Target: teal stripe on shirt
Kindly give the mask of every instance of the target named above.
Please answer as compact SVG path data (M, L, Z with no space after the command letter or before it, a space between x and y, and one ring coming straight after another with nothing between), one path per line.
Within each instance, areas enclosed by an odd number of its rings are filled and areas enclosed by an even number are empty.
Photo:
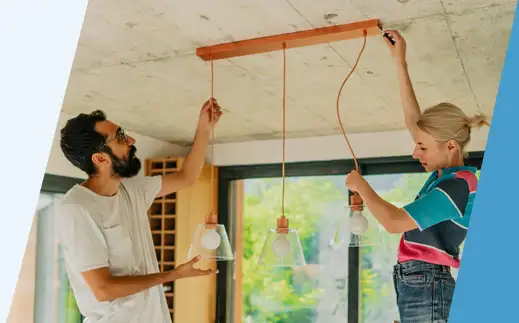
M448 220L462 219L462 215L452 200L442 190L435 188L429 193L404 207L405 211L412 217L422 231L438 223Z

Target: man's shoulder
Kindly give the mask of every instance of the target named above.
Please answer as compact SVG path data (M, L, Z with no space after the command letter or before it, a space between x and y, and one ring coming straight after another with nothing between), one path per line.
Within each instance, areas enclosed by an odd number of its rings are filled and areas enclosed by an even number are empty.
M76 216L80 214L89 214L89 207L93 202L83 188L79 186L75 186L72 188L56 202L54 208L55 212L54 213L58 220L62 219L65 217L69 218Z
M141 190L141 189L148 190L155 190L156 187L161 185L162 181L162 175L154 175L152 176L136 176L131 178L127 178L123 179L121 183L126 190L130 191Z
M84 190L84 188L78 185L76 185L70 189L58 200L56 204L58 208L69 207L73 205L77 205L79 206L86 203L88 196Z
M122 181L123 184L135 185L148 183L151 181L156 181L161 179L163 175L158 174L156 175L147 175L149 176L144 175L136 176L128 178L124 178Z

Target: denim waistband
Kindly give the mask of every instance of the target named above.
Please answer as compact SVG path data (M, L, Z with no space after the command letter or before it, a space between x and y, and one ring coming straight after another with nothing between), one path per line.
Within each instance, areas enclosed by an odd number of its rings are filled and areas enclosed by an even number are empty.
M401 263L397 263L394 267L394 272L400 274L406 274L419 271L425 271L423 270L430 271L439 273L443 272L446 273L450 273L450 267L448 266L429 263L417 260L408 261Z

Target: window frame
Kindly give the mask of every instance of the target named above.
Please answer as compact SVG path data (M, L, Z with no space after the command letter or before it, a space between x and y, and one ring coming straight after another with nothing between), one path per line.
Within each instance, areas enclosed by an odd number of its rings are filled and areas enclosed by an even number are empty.
M46 173L43 179L41 189L40 191L46 193L51 193L64 194L74 186L74 185L79 184L84 181L83 179L68 177Z
M242 165L236 166L224 166L218 168L218 206L219 222L227 228L233 253L236 249L236 233L231 212L231 195L234 181L258 178L282 177L282 166L280 162L275 164ZM358 159L359 170L363 176L410 173L426 173L421 164L410 156L398 156L396 157L382 157ZM217 276L216 295L216 323L234 323L234 283L230 274L234 271L235 261L230 262L218 262L219 275ZM327 175L345 175L355 169L355 165L353 159L345 159L341 160L300 162L284 164L286 177L318 176ZM360 249L355 252L350 252L348 262L348 323L360 323ZM468 154L465 164L481 170L484 156L484 151L476 151Z
M45 172L40 191L40 193L60 194L64 194L68 192L74 185L79 184L85 180L83 179L63 176L46 173ZM79 323L84 321L85 317L80 313L80 319ZM35 288L35 297L38 296Z

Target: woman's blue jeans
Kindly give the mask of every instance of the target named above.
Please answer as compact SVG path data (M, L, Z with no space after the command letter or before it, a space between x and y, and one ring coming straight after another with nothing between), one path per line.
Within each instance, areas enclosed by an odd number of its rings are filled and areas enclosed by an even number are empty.
M401 323L447 323L456 283L450 272L449 267L418 261L408 261L394 266L393 277Z

